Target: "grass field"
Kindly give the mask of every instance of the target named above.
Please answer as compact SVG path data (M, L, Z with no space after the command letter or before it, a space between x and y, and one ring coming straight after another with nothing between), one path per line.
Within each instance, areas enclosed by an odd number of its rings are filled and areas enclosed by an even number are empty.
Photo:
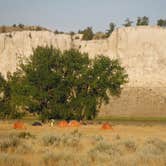
M166 127L163 123L156 125L135 125L135 123L126 125L122 123L120 124L113 122L113 130L101 130L101 124L83 125L79 127L71 127L61 128L56 125L50 128L49 124L45 124L41 127L35 127L30 125L30 118L26 123L27 130L16 130L12 128L13 121L0 121L0 166L39 166L37 165L46 166L63 166L67 165L74 166L114 166L153 166L157 165L164 166L166 165Z

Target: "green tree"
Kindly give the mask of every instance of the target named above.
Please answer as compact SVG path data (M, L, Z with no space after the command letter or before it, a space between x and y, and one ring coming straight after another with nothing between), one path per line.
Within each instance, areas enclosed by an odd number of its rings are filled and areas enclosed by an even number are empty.
M107 37L109 37L112 33L114 30L116 26L116 23L115 25L112 21L109 25L109 28L106 32Z
M11 25L15 28L18 26L15 24Z
M87 27L87 28L83 30L82 34L83 34L82 40L92 40L94 35L93 32L92 27Z
M162 19L158 19L160 20L157 20L157 25L162 27L166 27L166 20Z
M10 110L9 106L6 101L6 82L2 75L0 73L0 117L1 119L5 119L9 116L10 112Z
M63 119L92 119L96 116L99 109L102 103L109 103L109 95L119 95L121 91L121 85L127 82L127 75L124 68L120 66L120 65L118 60L111 60L107 57L101 55L92 60L91 58L90 60L88 54L83 53L83 54L76 50L70 50L63 53L61 51L57 50L52 47L38 47L30 58L25 64L21 64L20 69L10 78L11 82L12 98L15 101L16 105L29 111L36 113L40 115L42 119L58 118Z
M133 22L134 21L132 21L128 18L125 20L125 24L124 22L123 26L128 27L132 26Z
M22 29L24 28L24 24L21 24L21 23L17 26Z
M22 114L16 111L15 107L12 107L11 98L11 91L10 87L8 83L9 82L5 80L1 74L0 75L0 119L6 119L13 118L11 119L16 118L20 118Z
M138 26L149 25L149 18L145 16L143 17L139 17L138 16L136 25Z

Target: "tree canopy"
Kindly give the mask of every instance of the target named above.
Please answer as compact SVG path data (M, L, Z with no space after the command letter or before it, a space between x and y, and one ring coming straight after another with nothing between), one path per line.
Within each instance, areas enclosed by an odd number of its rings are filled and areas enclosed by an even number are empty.
M106 30L106 34L108 38L112 33L114 30L116 26L116 24L112 22L109 24L109 28L110 29Z
M139 17L138 16L136 25L138 26L149 25L149 18L145 16L143 17Z
M157 20L157 25L162 27L166 27L166 20L162 19L158 19L160 20Z
M124 22L123 26L128 27L132 26L133 22L134 21L132 21L128 18L125 20L125 24Z
M83 35L82 40L92 40L94 35L93 32L92 27L88 27L81 32Z
M39 114L42 119L48 119L52 118L61 119L79 119L92 119L96 116L99 109L102 103L108 103L110 95L119 95L121 91L123 84L127 82L127 75L124 68L120 64L118 60L111 60L107 57L100 55L93 59L89 58L88 54L80 52L76 50L70 50L62 52L52 47L39 47L33 51L33 55L28 59L27 59L26 63L21 63L20 68L12 75L8 76L8 84L10 85L11 93L11 102L15 108L20 108L26 110L30 112Z

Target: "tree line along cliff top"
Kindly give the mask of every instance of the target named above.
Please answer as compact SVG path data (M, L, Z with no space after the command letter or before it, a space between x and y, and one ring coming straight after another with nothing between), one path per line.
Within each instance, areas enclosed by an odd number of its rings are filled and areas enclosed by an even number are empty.
M110 22L109 26L108 27L105 31L105 32L100 31L96 32L94 32L92 27L89 26L82 30L78 30L78 32L76 33L74 31L66 32L66 33L62 31L58 31L57 29L53 32L56 34L70 34L72 37L74 34L78 34L77 33L82 35L82 40L89 40L96 39L94 40L100 39L104 39L109 37L116 28L118 28L116 24L114 22ZM14 24L11 26L4 26L6 25L0 26L0 33L8 33L16 31L52 31L51 29L45 28L41 26L32 26L26 25L19 23L21 24ZM145 16L141 17L138 17L136 21L135 22L129 19L130 18L125 19L124 23L121 25L124 27L141 26L148 26L150 21L149 22L149 18ZM158 19L156 23L156 27L157 26L161 27L166 28L166 19Z
M17 24L19 25L14 24L11 26L4 26L6 25L0 26L0 33L7 33L17 31L42 31L46 30L47 31L51 31L49 29L39 26L29 26L22 24Z

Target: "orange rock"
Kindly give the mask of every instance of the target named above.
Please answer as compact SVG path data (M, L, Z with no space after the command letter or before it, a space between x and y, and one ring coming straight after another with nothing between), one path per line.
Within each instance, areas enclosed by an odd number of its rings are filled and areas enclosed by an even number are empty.
M23 122L17 121L13 124L13 128L16 129L26 129L26 128Z
M64 120L65 121L60 121L58 124L59 127L67 127L68 126L68 122Z
M112 126L108 123L104 123L102 126L102 129L107 130L113 130Z
M80 123L78 121L74 120L73 120L69 122L68 126L73 127L79 127L80 125Z

